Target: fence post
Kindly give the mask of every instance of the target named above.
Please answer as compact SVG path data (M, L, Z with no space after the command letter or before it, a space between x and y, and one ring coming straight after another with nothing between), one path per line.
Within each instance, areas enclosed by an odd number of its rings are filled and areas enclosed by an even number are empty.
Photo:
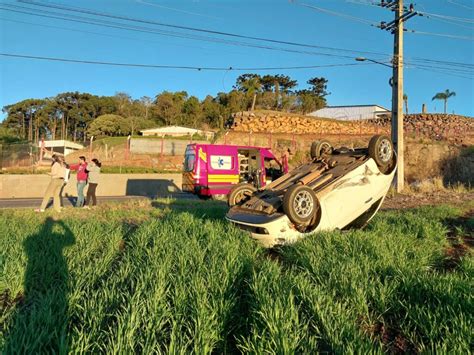
M129 159L130 147L130 141L131 137L130 134L127 138L125 148L125 159L127 160Z
M161 145L160 154L161 158L163 158L164 141L164 135L162 135Z
M93 159L92 158L93 142L93 140L94 136L91 136L90 139L89 157L89 160Z
M42 137L41 140L40 156L39 160L39 164L41 164L43 159L44 152L45 146L44 137Z

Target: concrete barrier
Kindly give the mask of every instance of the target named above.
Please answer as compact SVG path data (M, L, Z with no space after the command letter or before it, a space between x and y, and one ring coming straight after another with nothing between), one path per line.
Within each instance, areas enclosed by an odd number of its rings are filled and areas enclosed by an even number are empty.
M181 191L182 178L181 174L101 174L99 184L97 188L97 196L131 196L164 197L170 196ZM0 176L0 198L29 198L42 197L50 181L50 177L47 175L35 174L37 175L22 175L6 174ZM70 195L77 196L76 181L76 175L72 175L70 180L65 187L63 191L63 196Z

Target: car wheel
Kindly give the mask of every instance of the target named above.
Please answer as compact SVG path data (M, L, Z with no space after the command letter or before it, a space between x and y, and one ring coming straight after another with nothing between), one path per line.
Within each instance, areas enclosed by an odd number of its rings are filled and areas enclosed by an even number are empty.
M255 187L253 185L246 183L242 184L239 184L233 188L232 189L229 194L228 199L228 204L230 207L241 204L246 201L250 199L253 194L257 191Z
M312 159L319 159L322 155L327 154L331 154L332 150L332 148L331 144L327 141L322 140L324 141L314 141L311 146L310 155Z
M314 191L310 187L303 185L295 185L287 190L283 198L283 210L292 222L298 225L308 224L312 220L319 208L319 202Z
M197 194L198 198L205 201L205 200L209 200L210 198L210 196L206 195L202 195L198 194L198 196Z
M387 166L392 160L393 155L394 151L393 145L391 141L387 136L380 135L376 135L371 138L369 145L369 156L375 161L378 166L383 167Z

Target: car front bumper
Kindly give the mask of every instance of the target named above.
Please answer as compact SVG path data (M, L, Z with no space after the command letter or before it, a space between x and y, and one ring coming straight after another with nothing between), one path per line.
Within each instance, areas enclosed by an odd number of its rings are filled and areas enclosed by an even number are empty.
M274 247L272 246L296 242L303 234L297 231L286 215L282 214L276 214L276 216L271 216L259 215L242 212L235 212L231 210L226 216L227 220L241 229L249 232L251 237L259 242L263 247Z

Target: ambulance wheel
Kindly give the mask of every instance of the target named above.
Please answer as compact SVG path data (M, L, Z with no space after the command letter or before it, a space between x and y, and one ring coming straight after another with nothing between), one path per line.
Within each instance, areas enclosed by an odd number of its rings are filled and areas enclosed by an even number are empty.
M228 205L231 207L237 205L239 205L246 201L250 199L255 192L257 191L255 187L253 185L246 183L242 183L244 184L239 184L232 188L228 196Z
M297 225L308 225L319 209L319 202L315 193L310 187L298 184L293 186L286 191L283 198L283 210L290 220Z

